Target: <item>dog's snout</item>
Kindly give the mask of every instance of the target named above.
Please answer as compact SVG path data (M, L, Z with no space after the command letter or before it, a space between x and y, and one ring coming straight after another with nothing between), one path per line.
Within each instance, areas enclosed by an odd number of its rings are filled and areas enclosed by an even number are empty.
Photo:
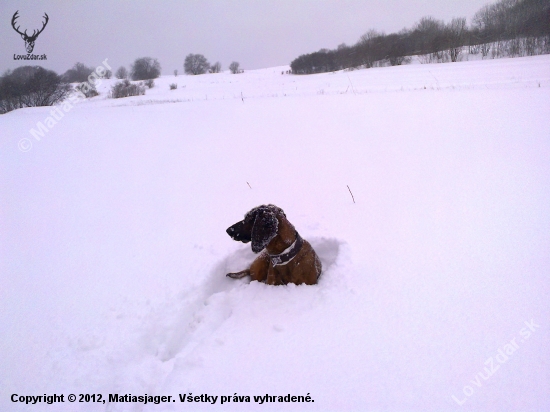
M244 243L247 243L251 241L251 231L246 229L244 221L240 221L233 225L228 228L226 232L232 239L236 241L240 241Z

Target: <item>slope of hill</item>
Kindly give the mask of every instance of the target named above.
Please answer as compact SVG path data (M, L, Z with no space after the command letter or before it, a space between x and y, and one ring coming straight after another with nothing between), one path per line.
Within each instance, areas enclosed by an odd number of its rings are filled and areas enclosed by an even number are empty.
M99 85L100 96L75 105L38 140L28 132L52 115L52 107L16 110L0 117L0 354L0 409L4 411L289 410L480 410L489 411L548 410L550 406L549 340L550 200L550 55L527 58L385 68L304 76L281 75L282 67L238 74L161 77L145 96L113 100L105 97L113 79ZM228 271L244 268L254 257L249 246L233 242L224 231L254 205L276 203L320 255L325 269L317 286L272 286L224 277ZM109 402L109 394L173 396L167 404ZM65 402L55 405L12 402L12 396L65 394ZM253 396L310 396L314 402L258 403ZM178 394L218 396L215 405L205 403L181 404ZM102 394L105 403L67 402L68 394ZM33 148L24 153L17 148L21 139L29 139ZM241 403L234 395L251 398Z

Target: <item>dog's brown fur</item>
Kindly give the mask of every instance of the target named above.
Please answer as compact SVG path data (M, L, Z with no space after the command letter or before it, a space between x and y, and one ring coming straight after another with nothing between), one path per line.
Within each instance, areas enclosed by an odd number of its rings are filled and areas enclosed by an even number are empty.
M250 274L252 280L260 281L272 285L284 285L289 283L315 285L322 270L321 262L310 243L304 240L301 248L294 258L284 265L273 265L270 255L277 255L282 253L295 242L297 235L295 228L287 219L282 209L272 205L263 205L249 211L244 220L230 227L227 231L235 240L240 240L246 243L252 239L252 249L257 252L262 245L262 241L255 245L255 234L260 232L265 240L271 238L260 254L252 263L250 268L237 273L230 273L226 276L234 278L241 278ZM271 229L270 223L274 223L272 215L277 219L276 229ZM264 214L269 214L268 219L261 219ZM257 226L262 225L267 227L268 237L264 231L265 227ZM276 230L276 233L269 234L269 230Z

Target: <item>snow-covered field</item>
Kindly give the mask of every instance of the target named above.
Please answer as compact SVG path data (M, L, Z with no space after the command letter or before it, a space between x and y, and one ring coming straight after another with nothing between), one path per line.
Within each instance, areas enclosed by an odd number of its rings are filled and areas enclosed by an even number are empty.
M402 411L549 411L550 399L550 55L524 58L382 68L306 76L280 75L283 67L232 74L161 77L145 96L114 100L105 97L114 79L101 83L99 96L78 104L37 141L28 131L50 115L51 108L28 108L0 117L0 411L174 411L221 410ZM244 269L254 256L249 245L234 242L224 231L253 207L267 203L277 204L320 255L325 269L317 286L274 286L224 277L228 271ZM108 402L110 394L170 396L177 401L158 404ZM314 403L255 402L254 395L310 396ZM41 395L63 394L65 403L28 405L10 400ZM218 396L216 403L180 403L179 394ZM106 403L78 402L80 394L101 394ZM27 153L18 149L21 138L33 144ZM68 394L77 394L76 403L68 403Z

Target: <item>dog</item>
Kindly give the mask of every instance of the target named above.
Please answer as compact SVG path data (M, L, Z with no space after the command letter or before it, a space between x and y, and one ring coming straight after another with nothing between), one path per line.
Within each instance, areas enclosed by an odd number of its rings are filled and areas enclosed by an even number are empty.
M253 252L260 254L252 263L249 268L239 272L226 274L229 278L238 279L248 276L253 280L264 282L270 285L284 285L290 283L311 285L316 284L321 273L322 269L321 261L309 242L301 238L295 228L287 219L283 210L277 206L269 204L255 207L246 214L243 220L229 227L226 231L233 240L245 243L252 242L251 247Z

